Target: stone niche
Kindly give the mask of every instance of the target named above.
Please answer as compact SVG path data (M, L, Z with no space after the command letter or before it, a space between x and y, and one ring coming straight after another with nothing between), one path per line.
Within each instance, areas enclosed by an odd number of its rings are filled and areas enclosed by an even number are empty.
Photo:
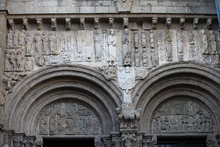
M153 118L151 124L151 132L155 134L160 134L179 133L212 133L215 131L216 125L213 116L209 110L202 104L199 101L191 99L185 98L179 98L177 99L171 99L164 102L160 105L159 106L154 113Z
M101 133L101 125L99 120L95 113L86 105L80 102L78 102L70 100L67 100L63 101L57 101L53 103L46 106L40 113L37 120L36 131L38 134L43 135L100 135Z

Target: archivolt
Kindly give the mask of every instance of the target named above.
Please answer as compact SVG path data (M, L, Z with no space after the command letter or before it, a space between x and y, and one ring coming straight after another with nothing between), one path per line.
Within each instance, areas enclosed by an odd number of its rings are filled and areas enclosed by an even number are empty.
M142 108L142 117L140 127L141 130L145 130L148 133L150 133L150 124L151 118L155 109L163 102L168 99L186 97L199 100L202 103L210 110L215 117L215 121L218 127L216 131L220 131L220 123L219 125L220 119L220 107L219 109L220 103L220 72L216 69L193 63L184 62L182 63L178 63L166 65L158 68L151 72L145 80L139 82L133 92L134 101L133 101L137 108Z
M103 129L102 133L105 134L109 133L111 131L118 131L118 125L116 121L116 114L113 110L121 105L121 94L118 88L111 82L106 80L96 69L83 66L54 66L36 72L25 78L13 89L13 93L7 96L6 100L5 111L5 128L11 130L15 130L16 132L25 133L29 135L34 135L34 127L37 116L43 108L44 106L48 105L54 101L64 99L71 99L80 101L85 103L94 109L101 120L103 125Z

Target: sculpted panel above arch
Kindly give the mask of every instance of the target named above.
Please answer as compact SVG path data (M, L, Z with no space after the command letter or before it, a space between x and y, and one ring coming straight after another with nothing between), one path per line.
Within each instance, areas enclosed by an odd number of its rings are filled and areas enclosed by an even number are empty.
M151 132L156 134L179 133L213 133L215 130L216 126L215 121L212 115L209 110L198 101L193 99L185 98L177 98L173 99L170 99L162 103L156 110L153 115L151 123Z
M37 120L36 129L37 134L46 135L100 135L101 133L101 125L99 120L95 113L89 108L84 104L71 100L66 100L62 101L61 100L54 102L45 107L40 113Z

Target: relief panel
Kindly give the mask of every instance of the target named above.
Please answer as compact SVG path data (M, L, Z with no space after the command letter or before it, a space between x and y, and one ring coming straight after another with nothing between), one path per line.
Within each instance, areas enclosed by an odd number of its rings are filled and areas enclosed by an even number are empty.
M101 127L100 122L95 113L85 106L79 103L73 101L67 100L65 101L59 101L51 104L42 110L37 120L36 132L37 132L42 135L100 135L101 133Z
M161 104L154 114L151 123L152 133L158 133L156 134L165 133L213 133L215 129L215 122L211 114L208 109L198 102L194 100L189 99L185 99L181 98L183 99L172 99L165 102Z

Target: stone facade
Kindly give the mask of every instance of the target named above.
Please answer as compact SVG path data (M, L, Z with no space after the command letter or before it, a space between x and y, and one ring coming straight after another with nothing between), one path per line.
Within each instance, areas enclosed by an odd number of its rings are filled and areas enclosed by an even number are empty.
M67 0L63 1L59 0L1 0L0 5L0 94L0 147L43 146L43 138L52 136L59 137L85 138L90 137L94 138L95 146L151 147L155 147L158 139L162 136L174 137L205 136L208 147L215 146L220 146L220 68L220 34L215 9L214 0L202 0L198 1L188 0L177 1L171 0L164 1L158 0Z

